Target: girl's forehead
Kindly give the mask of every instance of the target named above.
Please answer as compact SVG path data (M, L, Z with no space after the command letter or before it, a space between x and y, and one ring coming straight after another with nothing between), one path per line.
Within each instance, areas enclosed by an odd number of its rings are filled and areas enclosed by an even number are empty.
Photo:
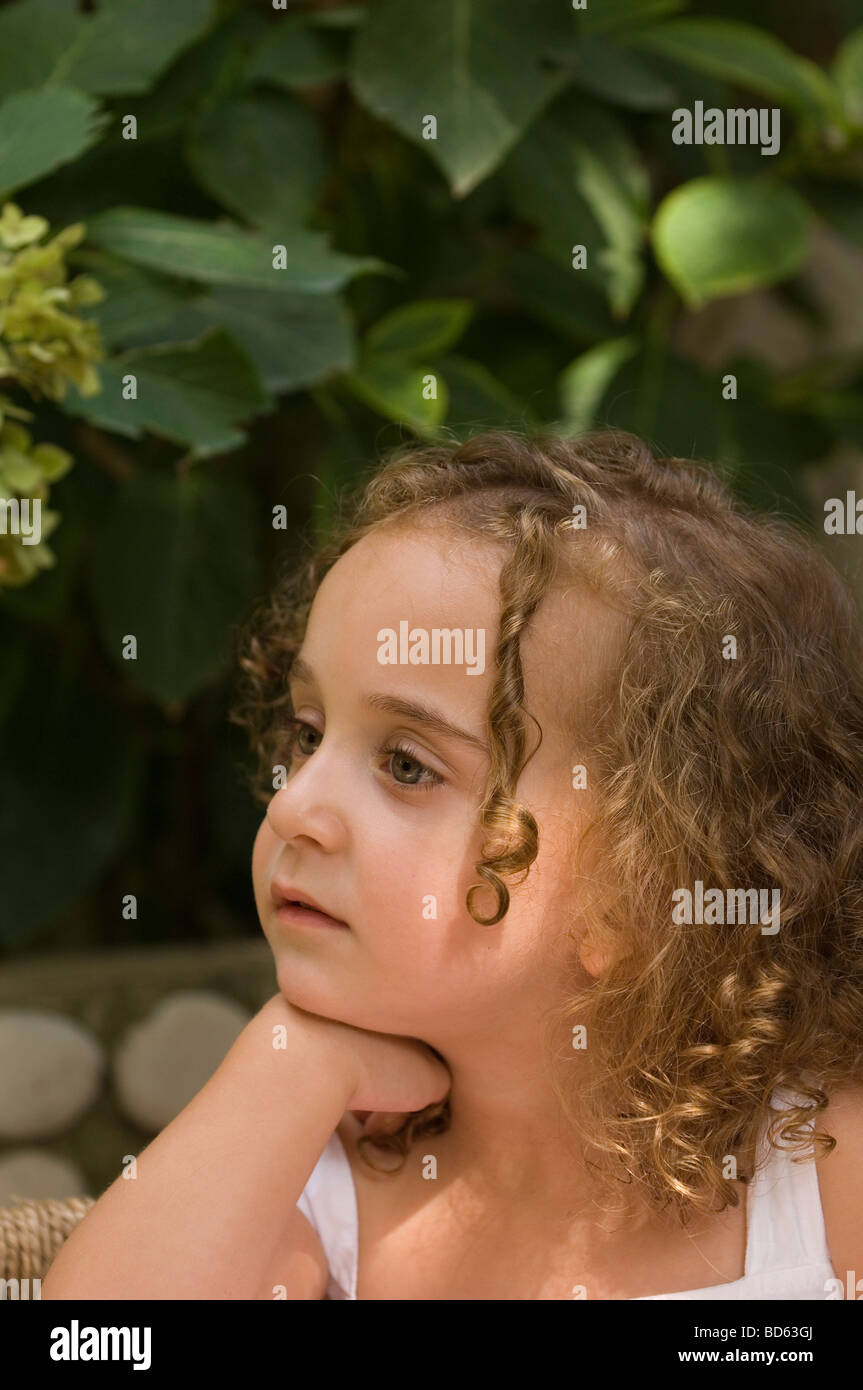
M480 640L485 652L485 673L478 679L466 679L472 709L475 696L487 700L494 677L500 618L499 572L508 550L457 531L421 527L414 531L391 527L370 533L344 554L327 575L315 599L304 645L332 658L332 643L341 654L340 679L364 681L373 667L383 675L388 668L376 665L383 632L390 634L388 651L406 667L402 673L389 667L389 680L409 677L411 686L432 688L461 700L458 669L416 663L406 658L425 634L432 654L437 633L451 633L450 648L465 652L463 672L471 662L476 666ZM582 583L555 581L523 625L520 648L527 709L539 719L548 737L576 740L595 725L594 708L606 698L620 664L626 632L625 622L598 594Z
M415 532L385 528L364 537L340 557L321 583L314 603L320 608L342 608L346 602L358 610L374 604L375 610L412 606L432 617L437 606L441 621L452 617L454 609L481 611L487 623L499 609L498 590L499 571L506 554L501 547L451 531L444 533L422 527Z
M303 666L310 667L333 700L369 702L369 695L396 697L404 701L429 703L482 738L499 625L498 570L474 556L455 554L444 545L411 538L369 536L359 542L333 565L316 594L302 644Z
M367 568L399 566L405 558L433 567L436 563L448 568L463 568L471 572L476 566L478 556L484 556L486 563L502 562L507 552L501 543L461 528L427 521L413 525L390 523L365 535L342 556L339 561L352 560Z
M540 708L564 736L579 741L594 729L600 712L614 692L628 632L628 620L584 585L556 585L548 591L521 638L521 656L527 706L541 718Z
M488 625L497 626L500 615L499 571L509 552L504 544L448 526L419 525L412 528L390 524L368 534L342 555L324 578L314 602L330 598L328 606L344 611L346 602L361 610L371 603L395 610L413 603L444 622L458 605L482 614ZM579 671L606 663L622 653L628 621L593 589L575 577L556 579L544 594L538 608L527 618L521 649L536 664L558 670L571 658Z

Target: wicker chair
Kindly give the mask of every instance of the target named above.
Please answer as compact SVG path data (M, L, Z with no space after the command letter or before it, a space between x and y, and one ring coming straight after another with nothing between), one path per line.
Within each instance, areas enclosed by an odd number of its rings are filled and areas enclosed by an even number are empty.
M35 1200L13 1196L13 1205L0 1207L0 1279L43 1279L63 1242L95 1203L93 1197L50 1198Z

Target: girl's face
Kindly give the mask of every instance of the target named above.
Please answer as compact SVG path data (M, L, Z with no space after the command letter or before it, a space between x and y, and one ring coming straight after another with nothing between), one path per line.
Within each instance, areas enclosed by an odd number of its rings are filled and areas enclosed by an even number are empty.
M518 796L535 815L540 831L539 853L523 886L510 886L511 906L500 923L486 928L473 920L464 905L484 839L477 818L487 771L486 720L498 633L500 549L453 533L388 529L366 536L335 563L315 595L300 656L309 673L289 682L300 733L288 733L279 761L287 768L286 784L273 794L252 853L254 892L262 927L275 957L279 989L295 1006L366 1029L418 1037L439 1048L479 1030L506 1027L506 1019L559 998L573 950L567 934L578 924L577 887L570 864L573 838L585 814L587 793L571 786L579 752L558 728L562 702L577 697L597 656L597 635L586 627L589 600L552 590L521 639L526 705L543 727L543 744L520 778ZM462 664L380 664L383 629L427 632L431 655L434 629L453 629L465 638ZM296 899L311 896L347 929L288 923L278 917L270 890L275 878L292 885ZM485 886L473 896L480 915L493 916L496 896ZM422 722L414 711L385 705L397 700L435 712L440 724ZM485 631L485 669L478 669L478 628ZM535 747L537 731L528 719L528 749Z

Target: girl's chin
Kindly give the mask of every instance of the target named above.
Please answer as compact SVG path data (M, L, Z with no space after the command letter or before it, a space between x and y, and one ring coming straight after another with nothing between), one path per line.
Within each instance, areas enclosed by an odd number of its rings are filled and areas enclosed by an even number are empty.
M298 970L295 962L290 962L290 968L286 967L277 970L277 979L279 991L289 1004L306 1012L336 1021L349 1023L353 1021L342 1017L345 1010L340 1007L338 999L320 978L315 981L300 978L304 972Z
M346 1026L374 1032L398 1032L376 1014L369 1016L361 1009L344 1004L344 994L338 996L320 984L298 980L296 970L292 968L289 978L287 972L277 975L279 991L289 1004L305 1012Z

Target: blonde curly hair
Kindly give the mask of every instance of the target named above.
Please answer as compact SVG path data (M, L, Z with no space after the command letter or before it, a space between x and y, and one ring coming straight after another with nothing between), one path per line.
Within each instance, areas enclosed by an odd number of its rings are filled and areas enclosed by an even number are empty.
M823 555L789 520L745 509L707 465L657 457L634 435L607 430L569 440L491 429L460 444L398 445L364 481L345 514L343 496L330 538L279 580L241 637L239 690L231 718L247 730L259 763L252 788L262 803L272 799L272 772L290 705L287 678L317 587L336 560L365 535L386 525L439 523L502 545L500 632L486 727L492 756L479 819L487 837L475 872L498 896L497 912L483 920L468 893L467 909L478 924L495 925L509 910L508 877L527 874L540 844L538 822L516 794L528 758L520 638L550 586L562 577L582 583L626 617L623 657L597 686L588 709L561 713L590 740L579 757L588 770L592 813L572 864L579 913L612 962L549 1023L583 1025L590 1040L588 1072L575 1090L555 1082L561 1106L580 1134L609 1209L620 1205L621 1181L651 1210L672 1207L684 1225L693 1211L715 1212L740 1201L724 1170L730 1154L752 1155L774 1088L787 1088L793 1101L770 1125L770 1143L835 1147L834 1137L806 1126L828 1105L830 1089L863 1078L863 647L854 599ZM674 924L672 893L697 880L724 891L742 885L781 890L781 931L768 936L759 925ZM360 1154L374 1148L405 1157L416 1139L449 1128L449 1099L407 1116L395 1132L360 1136ZM735 637L739 660L722 659L727 636ZM596 857L582 874L587 847Z

